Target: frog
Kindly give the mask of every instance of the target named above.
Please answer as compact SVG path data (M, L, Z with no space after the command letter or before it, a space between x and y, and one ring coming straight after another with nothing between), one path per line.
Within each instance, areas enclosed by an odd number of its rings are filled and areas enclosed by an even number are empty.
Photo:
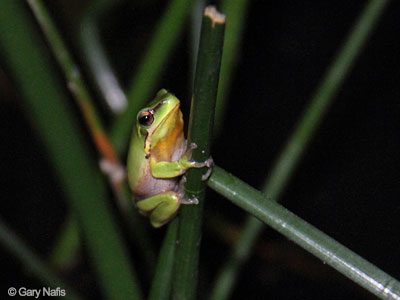
M149 217L151 225L156 228L163 226L175 216L182 204L198 204L198 198L186 198L184 194L184 185L186 181L185 172L191 168L208 168L207 172L203 175L202 180L207 180L211 173L213 162L211 157L203 162L191 161L192 151L197 147L195 143L188 143L184 136L184 124L183 117L180 107L180 100L174 95L165 89L161 89L149 104L138 112L130 143L127 160L127 173L128 183L134 196L136 205L140 213Z

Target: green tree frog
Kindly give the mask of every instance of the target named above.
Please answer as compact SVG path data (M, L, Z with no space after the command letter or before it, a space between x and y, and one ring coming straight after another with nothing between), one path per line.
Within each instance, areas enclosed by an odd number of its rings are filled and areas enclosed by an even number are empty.
M178 98L161 88L152 102L138 113L135 126L132 135L127 162L127 173L129 185L135 197L137 207L141 213L150 217L151 224L155 227L160 227L169 221L177 212L181 204L198 204L198 199L185 199L183 190L185 179L183 175L188 168L199 168L207 166L210 170L205 174L206 178L211 172L212 159L210 158L204 162L197 162L191 161L191 154L196 145L192 143L188 148L184 135L184 124Z

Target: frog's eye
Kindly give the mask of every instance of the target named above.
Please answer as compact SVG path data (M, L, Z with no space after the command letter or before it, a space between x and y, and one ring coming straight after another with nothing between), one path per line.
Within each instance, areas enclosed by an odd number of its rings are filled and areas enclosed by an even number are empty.
M138 119L139 123L144 126L149 126L153 123L154 119L153 112L149 111L146 111L139 114Z

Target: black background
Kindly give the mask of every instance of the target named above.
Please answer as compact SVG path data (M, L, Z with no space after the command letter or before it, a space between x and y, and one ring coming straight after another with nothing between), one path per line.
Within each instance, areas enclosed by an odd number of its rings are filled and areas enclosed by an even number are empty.
M281 199L281 203L290 210L396 278L400 278L400 207L399 144L400 118L399 20L400 6L392 0L371 36L308 148ZM236 62L236 71L220 136L216 137L212 153L217 164L255 187L260 187L328 67L367 1L252 1L249 7L240 55ZM2 197L0 215L42 258L49 254L66 211L66 202L42 144L26 116L22 99L7 72L7 62L2 59L0 76L1 106L1 185ZM374 299L374 297L272 230L266 229L251 258L239 277L232 299ZM111 11L102 24L102 35L112 62L124 86L128 85L148 41L155 23L165 7L165 2L149 1L136 4L126 1ZM230 230L240 228L247 216L228 201L211 192L206 205L201 263L201 295L208 290L231 246L221 237ZM188 112L190 89L190 74L189 70L191 51L187 30L164 72L159 87L165 87L182 99L184 112ZM74 35L74 19L82 7L79 1L53 1L50 8L78 61L82 59ZM17 260L0 248L1 288L4 292L10 286L41 286ZM83 255L82 263L66 278L84 294L96 298L97 291L87 258ZM161 241L163 229L155 233L155 241ZM221 220L232 227L215 228Z

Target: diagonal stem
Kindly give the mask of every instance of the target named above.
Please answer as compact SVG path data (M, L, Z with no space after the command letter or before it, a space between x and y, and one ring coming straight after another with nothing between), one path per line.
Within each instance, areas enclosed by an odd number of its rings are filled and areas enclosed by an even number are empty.
M213 189L230 200L235 204L257 218L262 225L266 224L282 234L347 277L382 299L387 299L400 300L400 282L395 279L319 230L289 211L281 205L268 198L261 192L253 188L231 174L216 166L208 183L209 187ZM211 299L219 299L220 295L216 295ZM242 258L246 257L246 252L244 250Z
M374 27L377 21L382 14L389 0L370 0L361 14L332 64L327 71L315 93L312 97L311 101L304 114L275 164L269 177L264 185L263 192L273 199L277 200L289 181L290 177L301 158L305 150L332 102L338 90L345 80ZM211 294L213 299L227 299L232 291L241 266L244 264L263 228L263 224L254 218L249 217L238 242L231 253L231 257L224 266L221 273Z

